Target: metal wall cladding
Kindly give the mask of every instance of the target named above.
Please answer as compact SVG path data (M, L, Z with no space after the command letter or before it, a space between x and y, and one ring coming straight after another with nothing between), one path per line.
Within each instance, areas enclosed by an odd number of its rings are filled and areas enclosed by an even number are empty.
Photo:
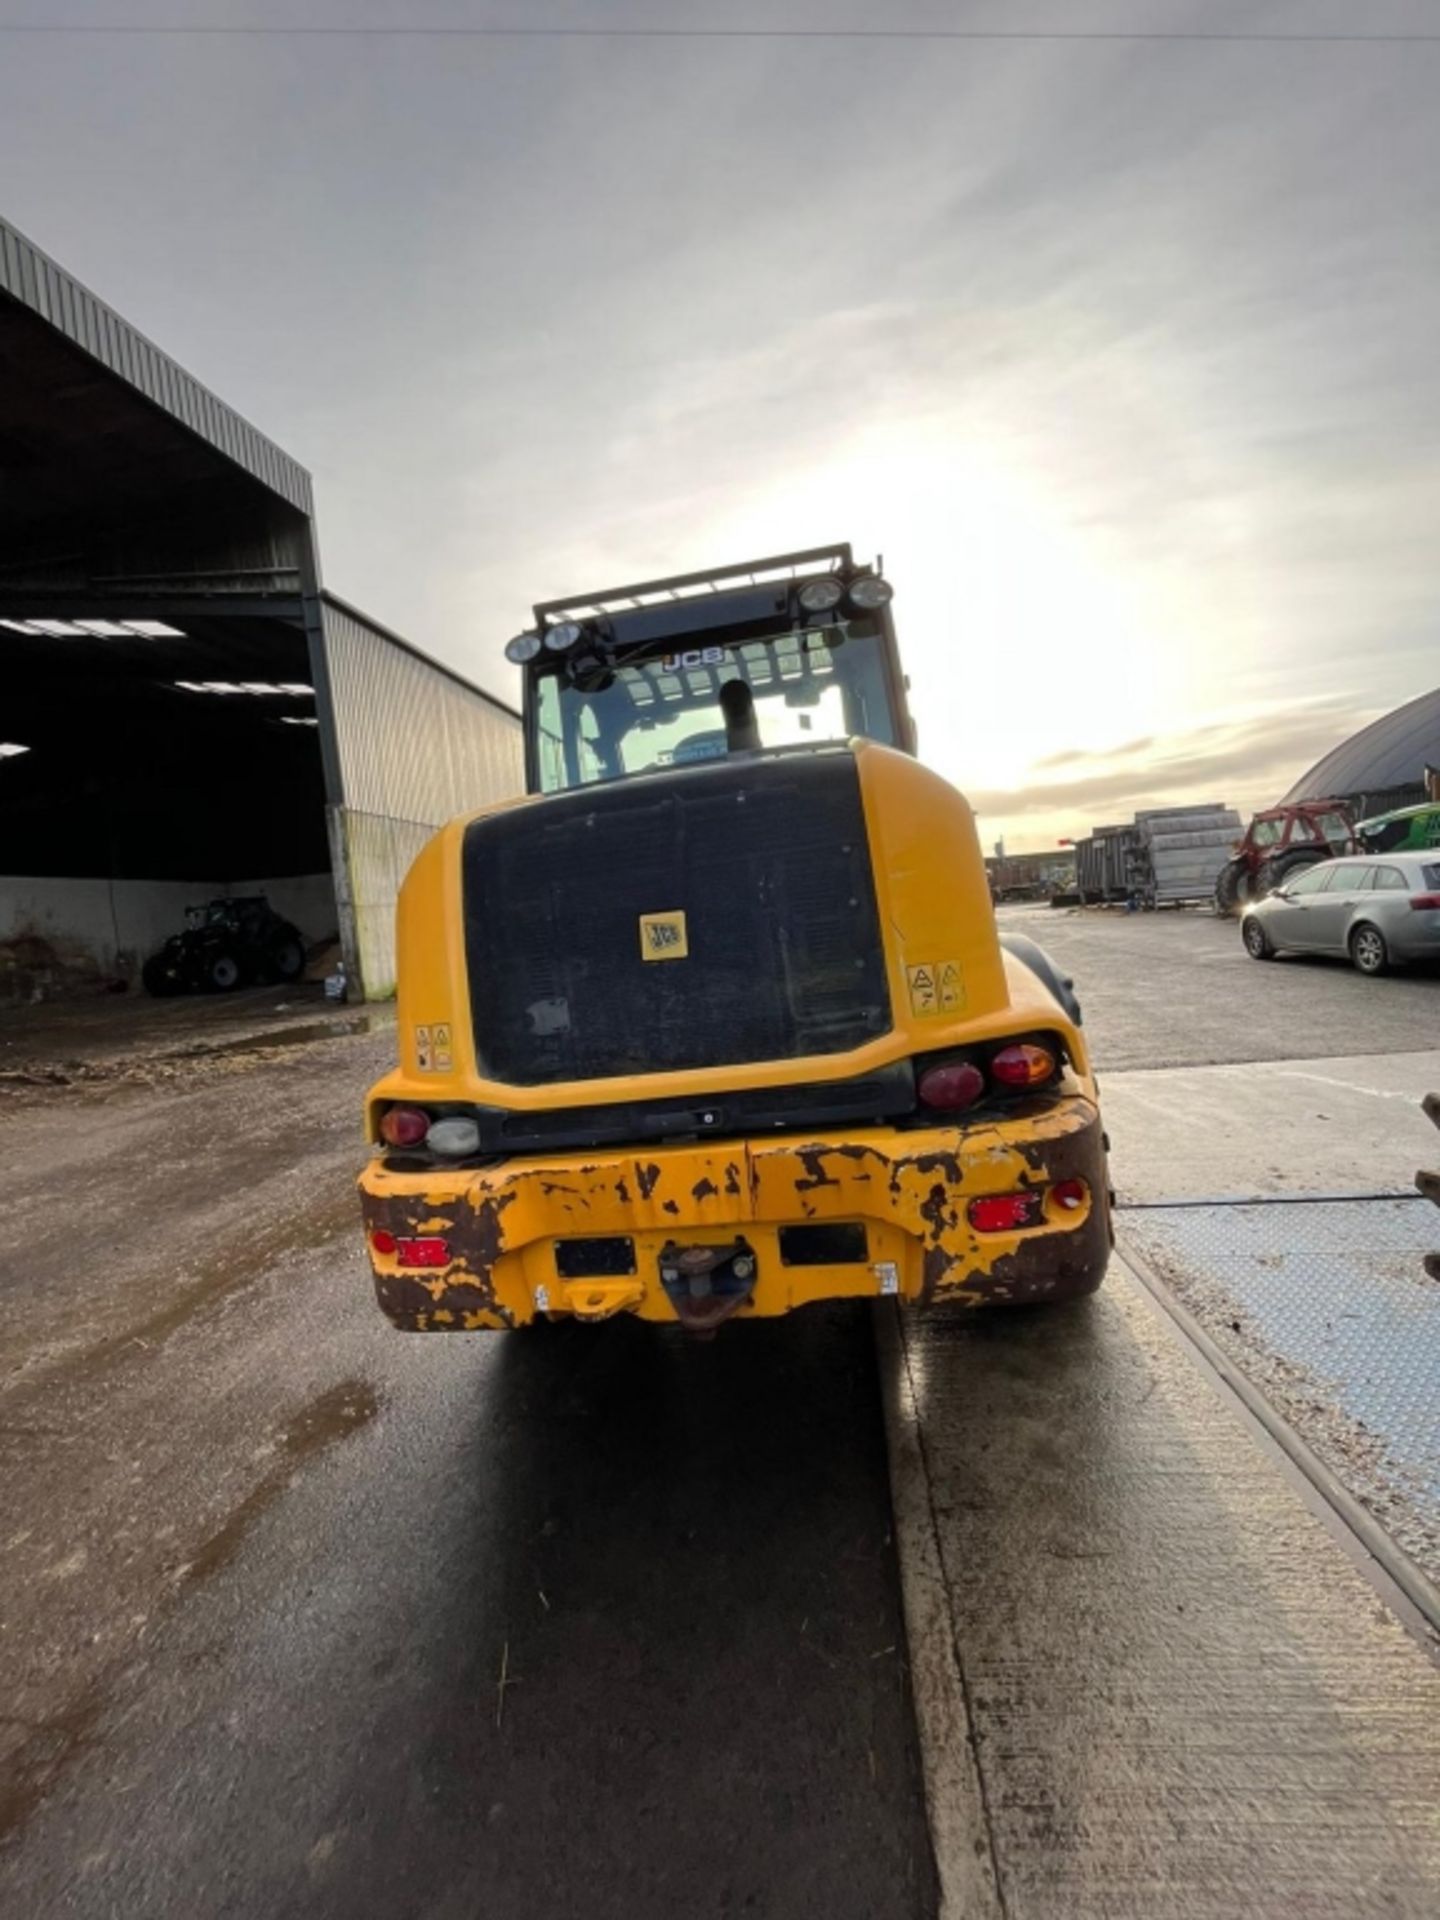
M524 791L522 735L518 718L500 704L398 643L395 638L325 596L321 605L343 806L378 818L433 827Z
M353 929L354 959L367 999L383 999L395 992L395 923L397 895L410 866L434 831L430 825L396 821L342 808L337 816L342 827L341 846L344 864L342 881Z
M1353 816L1357 821L1424 803L1426 794L1423 782L1411 782L1401 786L1372 790L1345 797Z
M0 289L40 316L72 342L305 514L314 512L310 477L299 464L227 406L14 228L0 218Z

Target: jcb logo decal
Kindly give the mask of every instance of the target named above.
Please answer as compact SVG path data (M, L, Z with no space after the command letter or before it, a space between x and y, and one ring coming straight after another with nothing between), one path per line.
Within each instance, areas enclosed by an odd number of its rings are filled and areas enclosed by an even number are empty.
M726 664L727 655L725 647L713 646L690 650L663 657L660 663L661 670L665 672L676 672L686 669L712 665L717 666Z
M684 911L639 915L639 928L642 959L648 962L680 959L688 956L688 939L686 917Z

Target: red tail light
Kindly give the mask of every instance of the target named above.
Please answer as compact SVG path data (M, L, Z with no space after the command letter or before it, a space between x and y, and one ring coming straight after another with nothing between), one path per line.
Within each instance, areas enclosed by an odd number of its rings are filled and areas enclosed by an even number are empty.
M1076 1178L1058 1182L1050 1190L1053 1201L1061 1208L1067 1211L1076 1211L1084 1206L1088 1197L1088 1188L1084 1180Z
M439 1237L423 1237L419 1238L402 1238L396 1243L400 1264L405 1267L420 1268L441 1268L449 1265L451 1257L448 1241Z
M371 1235L371 1245L375 1252L384 1255L394 1254L397 1250L398 1243L396 1237L386 1229L375 1229Z
M1433 910L1440 909L1440 893L1432 892L1411 896L1410 903L1412 910Z
M379 1121L379 1131L382 1138L389 1145L400 1148L419 1146L425 1139L429 1130L430 1118L422 1109L398 1105L388 1109Z
M1007 1086L1026 1087L1042 1084L1054 1075L1056 1067L1055 1057L1045 1048L1029 1043L1018 1043L1001 1049L991 1058L990 1069L995 1078Z
M973 1105L985 1091L985 1077L972 1062L959 1061L930 1066L920 1075L917 1086L920 1099L926 1106L943 1111L957 1111Z
M972 1227L981 1232L1008 1232L1039 1224L1044 1218L1043 1194L1032 1190L1003 1195L985 1196L971 1201L967 1209L967 1216Z

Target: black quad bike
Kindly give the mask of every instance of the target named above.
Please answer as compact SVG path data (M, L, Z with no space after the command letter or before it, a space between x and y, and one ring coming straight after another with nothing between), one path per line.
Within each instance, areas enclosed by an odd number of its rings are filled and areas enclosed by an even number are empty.
M141 974L145 988L155 996L169 996L191 991L230 991L251 980L293 982L303 973L306 958L304 942L298 930L271 909L266 895L229 897L186 909L187 929L170 937L160 951L146 960Z

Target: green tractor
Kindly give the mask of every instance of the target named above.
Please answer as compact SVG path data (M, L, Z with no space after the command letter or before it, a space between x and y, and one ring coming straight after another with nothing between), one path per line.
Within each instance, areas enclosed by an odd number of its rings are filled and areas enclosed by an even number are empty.
M160 998L194 991L229 992L250 981L292 983L305 971L306 949L299 930L272 910L265 895L226 897L186 909L186 929L169 937L160 951L145 960L142 978L146 991Z
M1368 853L1424 851L1440 848L1440 800L1429 800L1417 805L1388 812L1359 822L1355 830L1361 849Z

